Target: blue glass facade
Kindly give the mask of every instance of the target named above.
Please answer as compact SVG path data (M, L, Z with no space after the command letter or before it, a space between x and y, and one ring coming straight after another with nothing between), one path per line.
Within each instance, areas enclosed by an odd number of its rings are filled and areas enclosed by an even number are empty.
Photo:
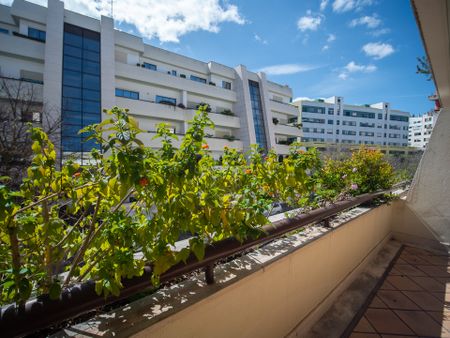
M249 80L249 86L251 105L254 125L256 137L256 141L259 146L267 151L267 143L263 112L262 109L261 97L260 92L259 83L251 80Z
M100 65L100 34L92 31L65 23L64 30L63 81L62 100L62 152L88 152L95 147L100 147L93 140L89 141L84 141L85 135L79 135L78 131L88 125L101 122Z

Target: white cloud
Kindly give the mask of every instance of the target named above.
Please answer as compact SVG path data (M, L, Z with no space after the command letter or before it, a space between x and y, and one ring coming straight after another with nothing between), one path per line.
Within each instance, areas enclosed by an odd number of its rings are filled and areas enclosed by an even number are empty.
M254 39L259 42L266 45L268 44L268 41L262 38L257 34L254 34Z
M333 11L336 12L341 13L353 10L360 11L363 7L371 5L373 2L373 0L334 0L333 4L332 5Z
M386 34L390 32L390 29L388 28L380 28L382 29L375 30L369 33L373 36L376 37Z
M381 59L395 52L393 46L387 43L383 43L377 42L375 43L369 43L363 46L362 49L365 52L367 56L373 57L375 59Z
M369 28L373 29L378 27L381 23L381 20L375 15L371 16L364 16L357 19L353 19L350 23L350 27L353 27L365 25Z
M134 26L137 32L143 36L149 38L157 38L162 42L179 42L180 37L190 32L203 30L215 33L219 32L221 23L230 22L242 25L245 21L239 12L238 7L219 0L127 0L127 1L114 1L114 18L119 24L123 22ZM110 0L104 0L95 1L91 0L74 0L65 2L65 8L77 12L87 15L98 17L101 15L110 15ZM46 6L47 0L31 0L34 2ZM3 4L6 0L0 0Z
M322 51L325 51L329 49L329 45L327 44L322 47Z
M371 64L367 65L359 65L357 64L353 61L351 61L343 68L350 73L357 72L369 73L373 72L377 70L377 68L376 66Z
M326 8L328 4L328 0L322 0L320 4L320 11L324 11Z
M303 32L308 30L312 30L313 31L317 30L320 25L322 22L322 16L320 15L312 15L311 11L308 11L306 16L300 17L297 23L297 25L298 29Z
M310 71L318 68L320 67L310 65L292 64L279 64L281 65L276 65L264 67L258 70L258 71L266 73L268 75L286 75Z
M352 61L347 64L347 65L343 67L342 71L339 73L338 77L343 80L346 80L349 76L350 73L371 73L376 71L377 67L376 66L371 64L367 65L358 64L353 61Z
M327 40L327 42L332 42L336 40L336 36L333 34L329 34Z

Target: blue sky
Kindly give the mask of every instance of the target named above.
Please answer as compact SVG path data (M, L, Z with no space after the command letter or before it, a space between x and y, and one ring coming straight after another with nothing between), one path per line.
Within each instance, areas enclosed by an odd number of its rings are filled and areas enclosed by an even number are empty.
M411 8L408 0L344 1L329 0L326 7L320 10L321 0L294 1L258 0L232 1L237 8L240 16L246 23L222 22L218 33L202 30L188 33L179 37L179 43L162 42L155 37L148 42L179 53L206 61L212 60L231 66L243 64L251 70L269 69L268 79L292 86L294 97L326 97L334 95L344 96L347 103L361 104L385 101L390 102L392 108L408 111L415 115L424 113L434 106L426 97L434 92L434 84L423 76L416 74L416 57L424 55L424 50ZM313 19L303 19L299 26L299 20L304 17ZM362 48L367 44L367 54ZM283 67L273 67L280 65L291 65Z
M392 108L407 111L415 115L424 113L434 107L426 97L434 92L434 84L423 76L416 74L416 57L425 55L409 0L156 0L114 0L114 16L117 28L143 37L149 43L181 54L205 61L212 60L233 67L242 63L251 71L265 70L270 80L291 86L295 97L328 97L333 95L344 96L346 103L363 104L383 101L390 102ZM93 16L110 15L111 0L65 0L65 8ZM45 6L48 0L29 0ZM0 0L4 4L11 4L12 0Z

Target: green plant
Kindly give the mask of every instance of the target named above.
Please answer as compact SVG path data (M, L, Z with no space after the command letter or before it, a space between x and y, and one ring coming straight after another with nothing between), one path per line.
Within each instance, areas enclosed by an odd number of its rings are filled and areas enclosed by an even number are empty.
M156 137L161 143L161 148L156 150L145 146L138 138L141 132L136 122L125 110L116 107L107 112L109 117L102 122L85 128L82 132L100 145L102 150L92 149L92 165L81 167L75 162L69 161L57 170L54 146L43 131L34 127L32 134L34 158L18 192L0 184L0 302L22 304L31 297L47 293L52 298L59 298L62 289L79 282L95 281L97 294L118 295L124 279L142 275L145 264L153 265L153 283L157 285L159 276L172 266L185 260L192 252L199 260L203 259L206 244L233 236L240 241L262 235L261 227L268 222L265 213L274 201L283 201L294 207L317 205L314 196L319 196L324 189L333 190L333 197L348 189L348 185L338 186L336 177L325 177L341 170L339 165L323 167L316 149L303 151L297 143L292 144L289 155L281 161L272 150L266 156L258 146L253 146L247 155L225 147L218 166L205 142L205 129L214 127L208 116L206 106L200 106L178 149L172 143L178 137L170 131L167 124L159 124ZM359 186L354 194L387 187L392 173L377 154L361 149L343 168L358 168L351 179ZM174 244L185 233L191 234L188 247L176 251ZM132 195L134 202L126 203Z
M222 111L221 114L229 116L235 116L235 115L231 110L227 109L226 109Z

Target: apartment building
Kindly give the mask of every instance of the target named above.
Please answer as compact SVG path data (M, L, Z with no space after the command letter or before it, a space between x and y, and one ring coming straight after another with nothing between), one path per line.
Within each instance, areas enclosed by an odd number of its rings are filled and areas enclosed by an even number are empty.
M430 137L433 129L436 123L437 118L438 114L435 112L429 112L421 116L415 117L414 116L410 118L409 127L409 133L408 140L409 146L417 148L424 149L428 143Z
M145 132L140 137L146 145L156 148L160 147L160 142L154 139L157 124L164 122L169 123L173 132L181 137L186 131L198 105L209 104L209 115L216 128L207 131L207 141L214 157L219 157L225 146L243 151L248 150L250 145L257 143L264 149L274 149L280 154L286 154L288 150L287 140L301 138L301 131L292 121L297 121L299 114L298 109L290 103L292 99L292 90L287 86L268 81L264 73L253 73L241 64L233 68L214 62L203 62L146 44L142 38L114 29L114 23L111 18L102 16L99 20L64 9L64 3L58 0L49 0L47 8L22 0L15 0L11 6L0 5L0 75L9 79L32 82L34 86L39 86L42 93L41 99L48 111L61 117L62 122L60 147L63 157L75 154L84 157L96 145L92 142L85 142L78 132L83 126L102 121L102 109L116 106L128 108Z
M298 106L301 113L301 120L303 133L302 142L307 143L355 144L359 144L376 145L390 147L404 147L408 146L408 124L410 113L391 109L390 104L385 102L368 105L356 105L346 104L343 97L334 96L326 99L300 99L294 101L294 105Z

